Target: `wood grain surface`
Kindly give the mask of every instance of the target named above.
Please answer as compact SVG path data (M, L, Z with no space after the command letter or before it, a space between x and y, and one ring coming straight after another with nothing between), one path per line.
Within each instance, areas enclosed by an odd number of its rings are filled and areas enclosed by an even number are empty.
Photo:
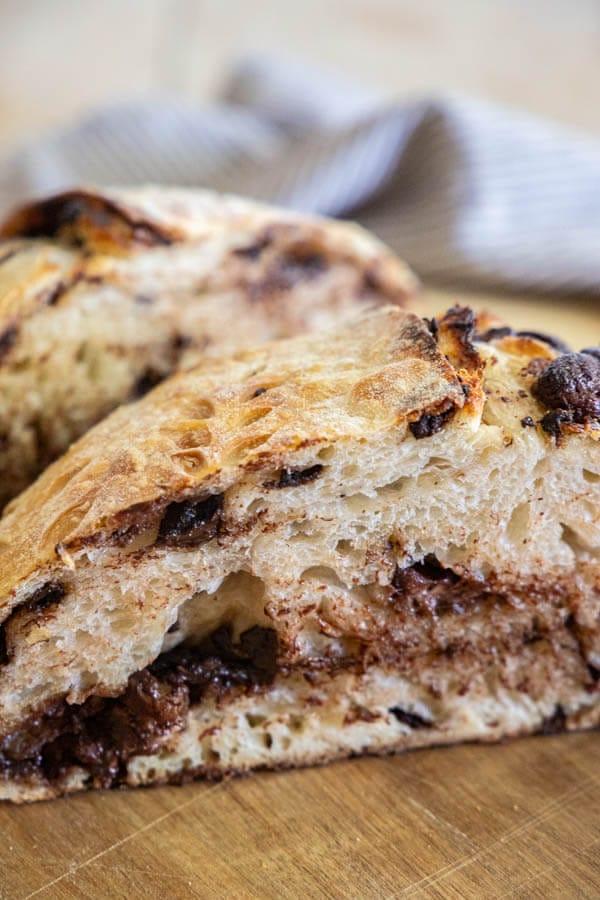
M213 784L93 794L20 808L0 804L0 897L5 900L32 898L122 898L146 900L173 898L537 898L600 897L600 736L595 733L531 738L500 745L474 745L414 752L395 757L353 760L318 769L255 776ZM600 312L597 301L571 298L538 299L478 294L467 298L474 305L494 308L518 326L560 332L576 347L600 342ZM431 314L460 298L454 293L431 289L424 302Z

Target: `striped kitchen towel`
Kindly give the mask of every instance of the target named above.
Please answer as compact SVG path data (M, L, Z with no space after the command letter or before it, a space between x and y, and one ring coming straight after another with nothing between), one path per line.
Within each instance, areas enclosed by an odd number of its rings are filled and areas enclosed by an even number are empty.
M396 249L421 275L455 284L496 285L543 290L600 292L600 142L564 128L505 109L460 97L390 103L356 86L285 60L253 59L238 66L219 102L204 109L172 99L130 103L95 112L76 124L51 133L20 148L0 164L0 213L25 198L76 183L119 184L161 183L215 188L311 212L358 219Z

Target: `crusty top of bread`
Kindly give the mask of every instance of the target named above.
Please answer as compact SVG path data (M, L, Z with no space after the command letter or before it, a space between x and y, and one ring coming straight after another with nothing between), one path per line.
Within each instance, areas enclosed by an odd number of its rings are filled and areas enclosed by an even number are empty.
M0 528L0 595L6 595L22 578L78 545L127 526L128 513L139 514L140 506L168 502L200 491L215 492L231 484L239 468L273 468L284 464L286 454L305 446L364 436L418 419L425 412L433 414L465 405L460 376L441 351L423 319L390 306L377 315L368 314L332 333L273 343L222 361L209 361L171 378L138 402L120 408L81 439L8 508Z

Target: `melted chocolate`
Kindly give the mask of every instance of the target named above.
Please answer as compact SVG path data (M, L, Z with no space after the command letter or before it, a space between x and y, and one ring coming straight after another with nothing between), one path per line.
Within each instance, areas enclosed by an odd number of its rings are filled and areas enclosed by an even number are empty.
M451 569L443 567L434 555L428 555L422 560L402 569L397 568L392 579L392 584L395 594L393 598L395 603L407 604L418 617L454 615L463 615L477 605L491 599L500 600L499 596L493 593L482 584L476 581L462 578Z
M52 581L44 584L31 594L24 603L23 607L32 612L39 613L50 607L58 604L65 595L65 586L61 583L56 581Z
M94 785L114 788L124 780L127 761L134 755L156 753L164 736L183 726L190 705L199 702L207 689L221 694L234 687L248 689L272 682L276 671L277 635L272 629L255 626L242 633L239 644L234 644L230 628L222 626L198 648L180 646L160 656L152 665L130 677L124 693L116 698L91 697L81 705L70 705L63 699L54 700L41 712L31 717L19 731L6 735L0 742L0 773L8 777L40 777L50 780L58 778L76 765L88 769Z
M279 488L283 488L296 486L311 482L320 476L323 467L320 463L302 470L293 470L285 468L282 470L278 481L268 485Z
M409 423L409 429L416 439L422 439L433 435L441 430L452 415L455 409L450 409L440 414L423 414L417 421Z
M600 359L591 354L579 353L569 353L559 357L550 363L541 373L532 387L533 395L550 410L561 410L569 413L574 422L582 423L587 419L600 419Z
M196 546L213 538L218 534L222 520L223 498L222 494L214 494L199 500L189 500L171 503L167 508L160 523L158 539L159 544L171 546Z

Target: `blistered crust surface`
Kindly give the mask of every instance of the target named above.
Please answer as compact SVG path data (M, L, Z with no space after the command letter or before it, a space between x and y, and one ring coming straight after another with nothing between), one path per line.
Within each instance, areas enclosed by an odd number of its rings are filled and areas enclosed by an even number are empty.
M403 426L425 414L464 406L465 396L457 373L439 349L422 319L392 307L369 315L319 338L305 337L269 345L222 362L209 362L173 377L142 400L118 410L79 441L9 508L0 526L0 592L10 606L13 589L31 572L60 558L67 550L102 532L107 535L124 522L121 517L146 505L202 492L215 493L228 487L242 468L272 468L285 463L286 455L306 446L365 437Z

